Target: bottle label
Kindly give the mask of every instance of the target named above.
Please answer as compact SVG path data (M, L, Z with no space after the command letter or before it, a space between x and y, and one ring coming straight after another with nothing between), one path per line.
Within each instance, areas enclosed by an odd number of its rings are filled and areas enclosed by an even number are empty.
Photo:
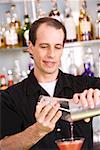
M18 36L15 30L11 28L11 29L6 31L5 34L6 41L6 45L14 45L18 44Z
M29 18L25 18L25 23L29 23Z
M96 38L99 39L100 39L100 22L97 22L96 25Z
M11 39L11 45L15 45L18 44L18 37L16 32L15 29L11 29L10 33Z
M86 33L91 32L91 23L89 21L85 21L83 19L80 23L80 29L82 34Z
M67 17L69 18L65 18L65 26L67 34L67 40L72 40L76 39L76 28L75 23L72 17Z
M56 15L54 16L53 14L51 17L61 22L61 20L60 16Z
M29 29L24 32L24 37L26 41L27 46L28 46L29 38Z

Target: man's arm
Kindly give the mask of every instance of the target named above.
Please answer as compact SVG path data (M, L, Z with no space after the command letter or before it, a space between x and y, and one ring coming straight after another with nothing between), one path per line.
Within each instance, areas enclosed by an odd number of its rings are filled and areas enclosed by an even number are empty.
M55 125L57 121L61 116L61 111L58 111L60 106L59 104L55 102L52 104L46 104L46 102L42 103L38 103L38 105L36 107L36 112L35 114L37 122L31 126L24 130L24 131L14 135L3 138L0 142L0 148L3 150L27 150L31 148L33 144L34 145L35 144L42 138L47 134L52 131L55 127Z

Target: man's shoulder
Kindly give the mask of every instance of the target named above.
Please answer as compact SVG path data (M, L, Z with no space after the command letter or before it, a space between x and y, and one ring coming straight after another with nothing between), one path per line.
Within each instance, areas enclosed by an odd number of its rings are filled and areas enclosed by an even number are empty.
M25 79L24 80L13 85L9 87L5 90L1 92L3 94L1 95L6 95L7 97L7 95L11 97L18 97L23 94L25 93L26 88L28 84L28 79L27 78Z

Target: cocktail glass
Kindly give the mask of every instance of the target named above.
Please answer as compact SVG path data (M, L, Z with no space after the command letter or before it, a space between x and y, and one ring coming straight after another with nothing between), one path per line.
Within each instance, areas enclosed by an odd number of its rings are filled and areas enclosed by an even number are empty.
M60 150L81 150L84 140L84 138L74 138L73 141L70 137L69 139L59 139L54 142L57 144L57 145L59 149Z

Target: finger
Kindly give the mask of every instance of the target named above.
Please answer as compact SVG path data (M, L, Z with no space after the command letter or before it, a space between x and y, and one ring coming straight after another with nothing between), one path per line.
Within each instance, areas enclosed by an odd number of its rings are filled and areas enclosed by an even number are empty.
M82 105L82 106L86 108L87 107L88 107L87 97L86 99L87 95L87 92L89 91L85 90L81 93L80 93L79 97L80 95L80 102Z
M51 110L50 108L50 112L49 110L48 114L45 119L46 122L50 122L51 119L52 121L52 119L55 115L59 109L60 108L60 104L58 103L56 103L52 108Z
M49 103L45 106L37 117L37 121L41 123L45 121L46 115L47 117L50 111L54 106L56 102L54 101L55 102Z
M58 111L55 115L50 122L52 124L56 124L56 123L62 115L62 112L60 111Z
M94 108L94 91L91 87L87 92L87 99L88 105L90 108Z
M44 102L38 102L36 106L36 110L35 115L36 119L38 117L42 110L48 103L47 101L42 101Z
M73 96L73 100L76 104L79 103L80 99L79 93L75 93Z
M94 92L94 102L95 106L100 104L100 90L99 89L95 89Z
M45 131L50 131L48 132L52 131L55 127L55 125L59 118L61 117L62 113L61 111L57 111L55 115L51 120L47 122L48 121L43 121L42 125L41 123L43 130L45 127Z

